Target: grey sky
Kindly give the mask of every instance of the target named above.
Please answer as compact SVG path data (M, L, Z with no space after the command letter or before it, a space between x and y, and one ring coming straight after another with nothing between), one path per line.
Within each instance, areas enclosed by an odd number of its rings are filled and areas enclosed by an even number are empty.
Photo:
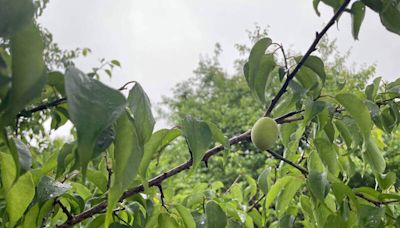
M311 0L160 0L56 0L52 0L40 21L46 27L52 32L56 41L64 48L87 47L93 50L92 55L78 61L78 67L86 70L98 65L98 58L117 59L122 63L122 70L115 70L113 80L105 79L104 82L117 87L130 80L135 80L141 83L154 103L160 101L161 95L168 95L173 85L191 76L198 63L200 54L211 54L216 42L220 43L224 51L221 57L221 63L229 72L232 68L234 59L239 56L234 47L234 43L248 43L245 30L254 28L254 22L263 27L269 26L269 35L273 40L297 51L305 52L315 36L315 32L320 30L332 15L332 10L322 4L320 6L322 16L318 18L313 9ZM342 53L352 47L351 61L360 64L377 64L377 74L387 80L396 79L400 74L400 66L395 54L400 53L400 37L385 30L376 13L368 10L360 35L360 41L354 41L351 36L350 16L346 13L339 22L339 31L335 26L328 33L331 38L337 38L338 44Z

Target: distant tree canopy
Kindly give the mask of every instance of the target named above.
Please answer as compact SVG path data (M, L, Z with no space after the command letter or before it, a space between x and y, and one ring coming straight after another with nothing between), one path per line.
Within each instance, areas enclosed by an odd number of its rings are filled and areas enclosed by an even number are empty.
M241 55L235 62L235 72L228 74L218 62L222 48L217 44L213 56L201 59L193 77L174 87L172 97L165 97L157 109L161 117L166 118L172 128L154 130L155 120L149 98L138 81L129 81L118 89L113 89L99 81L101 75L112 76L112 68L121 66L119 61L101 59L100 65L85 73L73 66L77 57L90 54L90 49L63 50L53 40L51 33L37 23L35 19L41 15L49 1L13 0L0 0L0 225L6 227L186 227L247 227L400 227L399 160L400 124L400 78L390 83L375 76L375 66L348 68L347 54L339 54L334 41L329 41L325 34L341 17L350 16L353 36L357 40L367 8L377 13L383 26L390 32L400 34L400 0L315 0L311 3L319 16L318 5L323 3L333 9L333 16L317 34L305 54L285 49L283 45L272 41L267 32L258 27L248 35L251 45L235 45ZM260 118L266 118L274 126L279 125L279 139L265 150L258 149L251 141L253 124ZM73 123L70 140L51 140L49 134L69 121ZM256 141L273 128L261 128ZM120 90L129 90L128 96L124 96Z

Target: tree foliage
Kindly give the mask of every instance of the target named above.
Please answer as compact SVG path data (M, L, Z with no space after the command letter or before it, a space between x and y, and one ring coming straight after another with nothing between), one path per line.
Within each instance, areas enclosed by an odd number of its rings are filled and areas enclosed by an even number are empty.
M111 88L98 81L100 70L111 77L113 67L121 64L115 60L101 60L101 67L95 67L92 72L84 73L73 66L73 59L80 54L86 55L90 49L78 49L71 52L62 50L53 42L49 33L38 25L35 18L42 13L48 1L14 0L0 0L0 153L0 225L7 227L36 227L47 226L68 227L79 224L86 227L360 227L400 227L400 198L397 175L398 163L400 79L387 83L374 77L374 66L354 71L346 67L345 56L334 55L334 43L328 42L325 34L346 13L351 14L353 39L357 39L367 8L377 13L384 27L391 32L400 34L400 2L396 0L372 0L358 1L313 0L317 15L320 2L333 8L333 17L316 36L306 53L300 54L285 49L259 30L249 35L253 46L237 45L239 51L247 57L236 61L237 72L231 75L226 74L217 61L221 48L217 45L213 59L203 58L195 72L196 77L180 84L174 89L174 97L163 99L164 113L174 128L154 130L155 121L148 96L138 82L129 82L118 89ZM250 141L251 126L262 116L272 117L280 126L280 138L274 147L265 151L257 150ZM51 121L50 129L56 129L69 120L75 125L71 131L72 141L49 140L44 121ZM127 98L119 91L131 87Z

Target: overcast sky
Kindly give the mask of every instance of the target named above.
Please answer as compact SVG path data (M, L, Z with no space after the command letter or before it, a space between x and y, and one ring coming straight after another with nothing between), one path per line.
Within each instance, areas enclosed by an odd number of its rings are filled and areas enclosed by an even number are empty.
M98 59L104 57L108 59L118 59L122 65L122 69L114 71L114 78L102 80L107 84L117 87L130 80L140 81L153 103L159 102L162 95L169 95L172 87L177 83L192 76L192 71L196 68L200 55L211 54L216 42L220 43L224 52L221 56L221 63L228 72L232 70L233 60L239 56L234 47L234 43L248 43L246 30L253 29L255 22L262 27L269 27L269 35L274 41L292 49L304 53L313 40L315 35L329 19L332 15L332 11L321 3L320 7L322 15L318 17L312 9L312 0L143 0L51 0L40 22L53 33L55 41L63 48L70 49L78 47L87 47L93 50L91 55L78 61L77 66L84 70L88 70L94 66L98 66ZM328 33L331 39L336 38L340 49L343 53L352 47L350 62L360 64L377 64L377 74L387 80L396 79L400 74L400 66L398 58L400 51L400 37L385 30L376 14L368 9L360 34L360 41L354 41L351 35L350 17L347 13L341 18L338 28L334 25Z

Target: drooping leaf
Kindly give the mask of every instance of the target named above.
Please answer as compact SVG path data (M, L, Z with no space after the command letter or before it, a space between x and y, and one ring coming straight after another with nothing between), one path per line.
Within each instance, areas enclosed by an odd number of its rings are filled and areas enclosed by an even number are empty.
M46 201L60 196L69 190L72 187L68 184L65 184L54 180L52 177L46 176L42 176L37 187L37 199L39 204L41 205Z
M95 158L101 154L101 152L104 152L111 144L115 138L115 132L112 126L110 126L103 130L99 135L96 140L96 142L93 155L92 154L92 158Z
M228 139L218 127L214 123L207 121L206 121L214 139L216 141L220 143L224 146L225 149L229 149L229 143Z
M274 185L272 186L268 192L267 196L266 197L265 206L267 209L276 198L280 192L284 189L287 184L292 181L296 181L297 178L293 176L284 176L276 181Z
M354 39L358 41L358 37L361 25L364 19L365 15L365 7L364 3L360 1L357 1L353 3L351 7L352 25L352 34Z
M189 209L181 205L177 205L175 206L177 210L183 221L184 225L185 228L196 228L196 224L193 218L192 214L191 214Z
M16 114L24 108L26 104L36 97L39 96L45 83L47 78L45 72L44 62L42 57L44 46L39 29L34 25L32 24L25 27L12 37L11 42L12 68L12 78L11 88L8 99L6 101L6 108L1 121L5 124L9 124Z
M108 196L108 203L105 226L106 226L110 223L113 209L123 192L132 182L135 177L136 177L143 154L143 145L140 140L135 123L128 111L124 111L118 119L116 125L116 137L114 143L114 156L112 168L113 168L113 174L110 188Z
M313 171L310 171L307 181L308 187L314 197L318 199L319 201L323 202L329 191L330 187L330 185L327 179L327 177L326 173L321 173Z
M265 169L259 176L257 180L257 184L258 186L264 194L267 194L268 192L268 175L270 171L270 169Z
M265 90L267 82L269 75L275 66L275 62L272 54L265 54L267 48L272 44L272 40L268 38L263 38L257 41L251 50L248 62L244 67L245 76L250 89L255 92L258 98L265 104Z
M371 9L375 11L376 12L380 12L382 9L383 5L381 1L371 0L362 0L363 3Z
M337 154L332 144L327 139L323 138L318 138L314 140L314 143L320 158L325 166L329 171L331 173L335 176L337 176L339 172L338 160L337 159Z
M162 129L154 133L147 142L144 146L144 152L142 160L139 167L139 174L144 178L146 177L146 173L149 165L155 154L166 146L176 138L181 135L181 131L179 129L173 128L175 129Z
M13 227L23 215L26 210L33 199L35 194L35 186L32 178L32 174L28 172L18 178L18 179L8 192L6 195L6 207L9 218L9 227Z
M14 138L15 143L18 154L18 158L20 165L21 168L26 171L30 170L32 165L32 157L31 153L29 149L20 139L16 138Z
M373 83L372 83L366 87L365 92L366 95L368 100L374 101L378 91L380 82L381 81L381 77L378 77L373 80Z
M196 119L190 116L188 116L182 120L180 124L182 128L181 127L182 132L185 137L189 147L193 161L193 170L195 170L201 162L202 158L210 144L212 140L212 133L209 128L207 123Z
M304 125L306 125L317 115L321 112L322 112L325 106L325 102L319 101L310 101L306 106L304 116Z
M68 112L71 120L74 124L76 128L78 137L78 147L77 147L80 163L84 172L86 169L87 163L91 160L94 150L97 138L103 130L110 126L120 115L126 106L126 98L118 91L113 89L94 79L89 77L75 67L69 67L66 72L65 77L65 88L67 96L68 106Z
M368 108L366 106L356 95L352 94L340 94L336 95L336 100L342 105L343 105L346 110L353 118L356 122L362 133L365 139L369 138L370 132L372 127L372 123Z
M379 14L382 23L386 28L388 30L399 35L400 35L400 8L399 4L400 4L399 0L383 0L381 1L383 5L381 10Z
M225 227L227 224L227 218L225 213L219 205L214 201L208 201L205 207L206 220L207 228L218 228Z
M31 228L31 227L36 225L37 223L37 219L39 212L39 204L36 203L31 207L24 217L24 220L22 226L24 228Z
M345 141L347 148L351 148L352 142L352 137L350 132L346 125L344 124L342 120L334 120L334 123L340 134L344 141Z
M0 0L0 37L8 37L13 35L21 29L32 21L35 11L35 7L32 0Z
M151 104L149 99L147 95L139 83L135 83L133 87L129 92L128 100L128 104L134 116L134 119L138 134L140 139L143 144L148 141L151 136L155 123L155 121L151 111Z
M313 0L313 7L317 15L320 16L320 13L318 9L318 6L321 0Z
M56 178L60 177L65 171L68 164L72 159L72 155L71 157L73 151L76 146L76 144L74 143L65 143L62 148L58 155L57 160L57 165Z
M366 161L370 166L373 171L379 173L383 173L385 169L386 165L386 164L381 151L380 152L374 141L370 138L368 138L365 143L366 145L365 144L366 149L363 154L364 161Z
M2 186L4 190L6 194L12 186L16 178L17 173L17 169L13 158L10 154L5 154L7 153L0 152L0 164L1 164L0 168L1 174Z
M277 227L282 228L292 228L294 225L295 217L293 215L287 214L283 216L279 221L279 226Z
M283 188L277 199L276 208L278 216L281 217L286 211L290 203L293 199L296 193L299 189L304 183L303 179L298 178L291 181Z

